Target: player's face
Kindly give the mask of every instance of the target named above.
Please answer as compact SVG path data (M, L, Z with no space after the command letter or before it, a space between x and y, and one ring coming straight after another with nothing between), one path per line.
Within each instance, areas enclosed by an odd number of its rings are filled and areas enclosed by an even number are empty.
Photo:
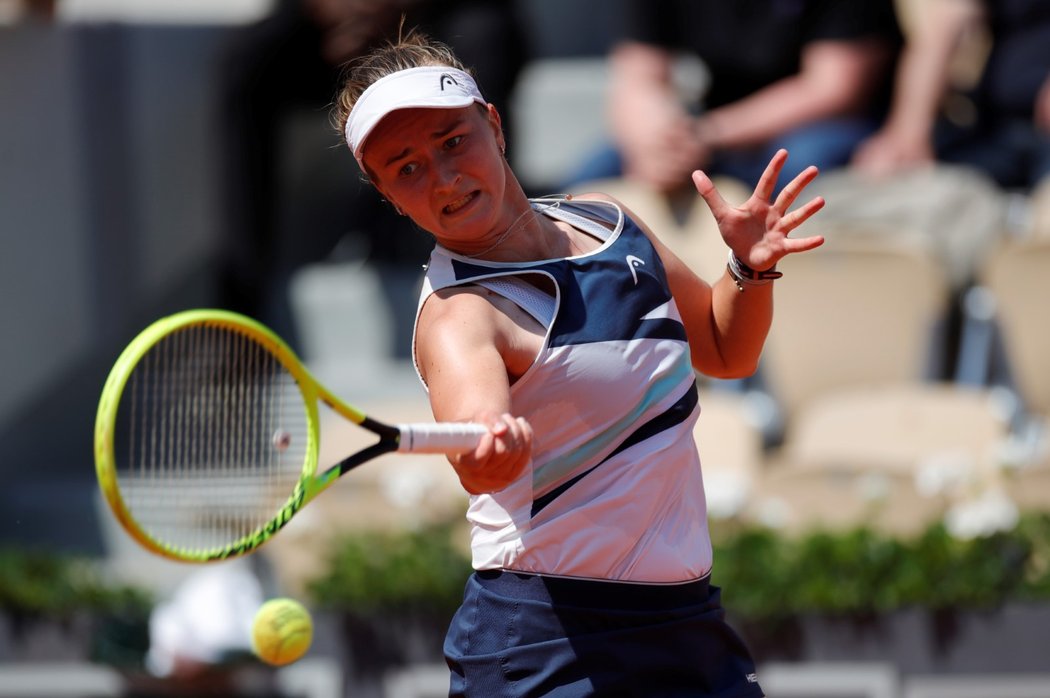
M509 171L501 152L504 142L498 115L494 108L483 109L473 105L461 109L419 108L398 110L385 117L368 138L363 151L363 159L375 186L388 200L444 244L465 253L482 248L493 234L501 233L500 223L506 214L506 194Z

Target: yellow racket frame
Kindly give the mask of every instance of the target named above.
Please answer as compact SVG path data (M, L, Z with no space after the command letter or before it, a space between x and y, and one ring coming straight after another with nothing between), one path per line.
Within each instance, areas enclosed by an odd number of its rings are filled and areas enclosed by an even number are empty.
M321 386L310 374L289 346L271 330L255 320L234 312L210 309L185 310L158 320L141 332L121 353L104 384L96 417L94 447L97 479L106 501L122 527L140 544L151 552L173 560L192 562L210 562L248 553L267 541L290 520L295 513L338 478L338 470L317 476L320 435L318 399L352 422L360 425L366 418L365 414L344 403ZM114 449L114 435L121 395L133 371L142 358L165 337L184 328L197 325L230 329L247 336L263 345L295 379L302 395L307 418L307 436L306 455L300 477L293 491L272 519L237 541L224 546L205 551L187 550L156 540L135 521L120 492Z

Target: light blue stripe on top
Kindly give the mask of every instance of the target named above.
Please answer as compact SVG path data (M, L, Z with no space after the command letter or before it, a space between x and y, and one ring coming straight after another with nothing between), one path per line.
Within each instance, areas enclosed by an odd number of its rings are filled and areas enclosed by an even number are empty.
M533 491L537 496L594 466L605 454L611 452L644 421L652 418L642 416L656 404L678 394L680 386L689 386L696 378L686 352L673 364L673 370L650 383L642 399L627 413L601 432L594 434L579 447L533 469Z

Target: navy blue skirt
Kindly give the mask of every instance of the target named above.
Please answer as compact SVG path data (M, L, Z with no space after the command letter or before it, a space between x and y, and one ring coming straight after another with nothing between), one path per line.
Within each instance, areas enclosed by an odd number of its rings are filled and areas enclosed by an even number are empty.
M453 618L443 649L451 672L450 696L470 696L478 698L573 697L585 696L666 698L679 697L730 698L762 698L754 663L744 643L725 621L718 588L704 580L678 585L648 585L558 578L494 571L475 572L467 582L463 604Z

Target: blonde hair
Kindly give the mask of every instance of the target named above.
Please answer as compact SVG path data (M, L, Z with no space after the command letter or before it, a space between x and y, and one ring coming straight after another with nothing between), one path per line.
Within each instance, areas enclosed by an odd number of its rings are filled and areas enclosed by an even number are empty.
M343 135L351 111L363 92L376 81L388 75L407 69L426 66L447 66L462 70L473 76L473 71L466 67L455 55L449 46L415 29L403 34L399 31L399 36L365 55L351 61L344 68L341 88L337 95L332 113L332 124Z

